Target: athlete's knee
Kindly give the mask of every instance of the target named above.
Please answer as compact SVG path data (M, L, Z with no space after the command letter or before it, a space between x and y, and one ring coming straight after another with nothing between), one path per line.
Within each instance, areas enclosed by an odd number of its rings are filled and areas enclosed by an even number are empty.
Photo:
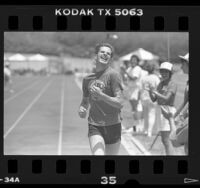
M104 155L105 153L105 147L103 143L99 142L95 145L94 146L92 149L93 156L94 155Z
M101 148L96 149L94 152L93 150L93 155L105 155L105 153L103 149Z

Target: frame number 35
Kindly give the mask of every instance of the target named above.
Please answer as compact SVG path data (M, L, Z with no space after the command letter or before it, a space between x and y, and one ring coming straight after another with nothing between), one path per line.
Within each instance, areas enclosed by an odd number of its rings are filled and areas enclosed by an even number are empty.
M109 177L105 176L102 176L101 179L101 184L116 184L117 183L116 176L107 176Z

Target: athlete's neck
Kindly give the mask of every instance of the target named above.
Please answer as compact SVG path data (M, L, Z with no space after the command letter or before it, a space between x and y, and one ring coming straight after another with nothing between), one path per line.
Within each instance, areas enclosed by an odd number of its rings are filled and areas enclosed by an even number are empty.
M96 72L100 72L106 70L109 66L109 64L103 64L99 62L96 63L96 69L95 67Z

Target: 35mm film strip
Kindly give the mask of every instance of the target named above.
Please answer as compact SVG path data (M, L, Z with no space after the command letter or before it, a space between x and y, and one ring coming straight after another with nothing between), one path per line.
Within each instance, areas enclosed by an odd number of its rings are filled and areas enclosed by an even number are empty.
M189 61L189 66L191 67L198 62L198 45L200 28L197 23L200 16L200 6L138 6L129 5L105 6L89 5L85 6L59 5L48 5L16 6L0 6L0 35L1 67L4 72L4 84L2 72L1 92L2 102L1 125L0 184L79 184L118 185L177 184L199 184L199 167L198 127L194 111L196 103L190 99L190 112L188 138L188 152L184 150L184 143L178 147L172 147L172 154L169 147L169 135L170 129L166 128L171 126L170 121L166 123L155 123L148 136L145 132L144 114L145 104L139 102L142 110L138 107L136 111L143 112L143 117L136 118L131 108L133 103L130 93L131 89L131 78L126 78L126 74L122 71L129 68L132 56L138 56L141 70L150 62L160 66L155 70L160 70L163 62L173 63L175 71L173 80L177 86L176 90L175 107L178 108L182 104L187 81L190 77L190 88L198 84L197 78L190 76L194 68L190 68L190 73L184 73L183 64ZM90 75L99 62L105 65L112 53L114 53L112 66L124 79L122 84L127 95L121 113L123 119L120 123L120 145L116 145L117 127L105 129L97 128L101 123L95 118L100 119L109 125L119 124L118 119L114 123L116 116L112 110L102 115L102 111L107 110L105 101L96 104L94 109L94 126L89 129L87 120L81 119L77 113L83 96L87 96L88 85L84 90L83 81L84 77ZM103 83L103 87L108 89L104 78L96 76ZM95 45L104 42L96 52ZM106 154L102 156L97 155L100 149ZM175 92L172 86L168 86L170 92ZM111 44L115 50L113 51L107 43ZM116 78L109 82L116 83ZM157 109L161 106L157 101ZM5 72L5 66L9 71ZM89 125L91 122L89 114ZM97 55L101 53L105 55Z

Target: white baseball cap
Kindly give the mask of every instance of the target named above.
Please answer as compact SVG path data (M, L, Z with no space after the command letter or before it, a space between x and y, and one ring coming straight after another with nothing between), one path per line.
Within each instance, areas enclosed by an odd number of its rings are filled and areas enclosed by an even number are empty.
M164 62L160 65L160 69L162 69L169 70L171 73L173 66L173 64L169 62Z
M185 56L181 56L179 55L180 58L186 60L188 63L189 61L189 54L188 52Z

